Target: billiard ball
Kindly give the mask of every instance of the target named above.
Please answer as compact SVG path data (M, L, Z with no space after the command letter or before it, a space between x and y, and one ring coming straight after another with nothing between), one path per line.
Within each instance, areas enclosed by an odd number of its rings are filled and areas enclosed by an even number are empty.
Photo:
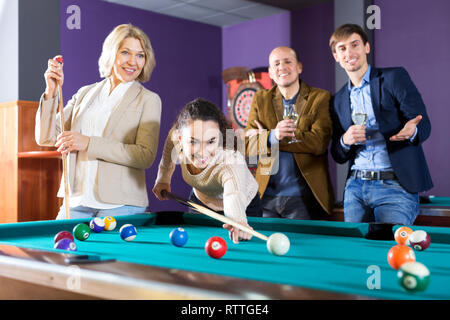
M429 283L430 279L430 273L427 267L421 263L417 262L410 262L402 265L400 269L397 274L400 284L406 291L411 292L415 292L424 291L427 287Z
M137 234L137 230L136 229L133 225L129 224L126 224L122 226L119 231L120 233L121 238L125 241L130 241L134 240Z
M75 244L72 240L67 238L63 238L54 244L54 248L57 249L72 251L77 251L77 248Z
M105 228L105 224L104 220L98 217L95 218L90 221L90 222L89 226L91 230L97 233L102 232Z
M104 229L108 231L111 231L115 229L117 224L117 223L114 217L110 216L105 216L103 220L104 220Z
M83 241L89 238L90 234L91 234L91 230L89 226L83 223L79 223L81 224L78 224L74 227L73 232L74 237L78 240Z
M289 251L290 247L290 243L289 238L285 235L281 233L273 233L269 238L266 245L269 252L275 255L276 255L280 256L285 254Z
M205 250L208 255L213 258L218 259L224 256L227 251L227 245L224 239L220 237L216 236L209 238L205 244Z
M62 239L67 238L71 240L72 241L74 241L74 237L73 237L72 233L71 233L67 231L61 231L57 233L54 238L54 243L55 243Z
M413 232L413 231L411 228L407 227L403 226L405 227L401 227L396 230L394 236L396 243L402 245L409 245L409 243L408 239Z
M171 243L175 246L180 247L184 246L187 242L188 238L188 235L186 231L182 228L176 228L171 231L169 236Z
M411 262L415 262L416 260L414 252L411 248L405 245L396 245L390 249L388 253L388 262L391 267L396 270L398 270L404 263Z
M421 230L415 230L409 238L409 241L411 246L414 250L421 251L426 250L430 245L431 240L430 237L425 231Z

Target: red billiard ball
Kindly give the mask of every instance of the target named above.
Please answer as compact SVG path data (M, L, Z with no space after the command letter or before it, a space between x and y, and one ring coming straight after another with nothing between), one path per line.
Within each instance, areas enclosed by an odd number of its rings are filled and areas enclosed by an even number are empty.
M54 238L54 243L57 243L59 240L64 239L66 238L72 240L70 241L74 241L74 238L71 232L65 231L61 231L56 234Z
M213 258L218 259L224 256L227 251L227 245L224 239L220 237L216 236L209 238L208 240L205 244L205 250L208 255Z
M409 241L411 246L414 250L421 251L426 250L430 245L431 241L430 237L425 231L421 230L418 230L413 232L411 236L409 237Z
M391 267L396 270L397 270L404 264L410 262L415 262L416 258L413 250L409 247L405 245L396 245L389 250L388 255L388 262Z

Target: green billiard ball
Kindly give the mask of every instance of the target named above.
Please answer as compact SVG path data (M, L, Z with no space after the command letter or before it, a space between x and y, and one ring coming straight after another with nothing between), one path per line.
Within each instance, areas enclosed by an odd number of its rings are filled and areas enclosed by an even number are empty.
M91 230L89 226L83 223L80 223L75 226L73 230L73 234L75 238L81 241L88 239L91 233Z
M430 272L426 266L418 262L410 262L402 265L399 270L397 274L400 284L406 291L411 292L415 292L424 291L427 287L429 283L430 279Z

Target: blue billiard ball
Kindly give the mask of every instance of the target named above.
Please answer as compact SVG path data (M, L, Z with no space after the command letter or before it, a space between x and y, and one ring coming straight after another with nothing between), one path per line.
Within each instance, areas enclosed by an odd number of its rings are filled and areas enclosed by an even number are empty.
M188 235L186 231L182 228L176 228L172 230L169 236L170 239L173 245L180 247L184 246L187 242L188 238Z
M57 249L72 251L77 251L77 248L75 242L68 238L63 238L54 244L54 248Z
M129 224L126 224L122 226L119 231L120 233L121 238L125 241L130 241L134 240L137 234L137 230L136 229L133 225Z

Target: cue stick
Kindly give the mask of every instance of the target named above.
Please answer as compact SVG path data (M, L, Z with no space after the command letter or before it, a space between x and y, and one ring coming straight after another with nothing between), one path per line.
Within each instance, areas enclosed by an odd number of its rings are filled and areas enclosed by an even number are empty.
M161 190L161 196L170 198L178 202L191 208L200 213L208 216L212 218L220 221L226 224L229 224L243 231L251 234L256 237L266 241L268 240L268 237L260 233L233 220L210 209L203 206L187 200L180 197L172 193L165 190Z
M68 180L67 171L67 155L63 154L62 155L63 172L64 190L64 199L65 213L65 217L66 219L70 219L69 196ZM58 82L58 94L59 98L58 101L60 117L60 121L61 133L64 132L64 115L63 113L64 109L61 84L62 83ZM62 57L58 57L56 60L59 64L61 68L61 66L63 61Z

